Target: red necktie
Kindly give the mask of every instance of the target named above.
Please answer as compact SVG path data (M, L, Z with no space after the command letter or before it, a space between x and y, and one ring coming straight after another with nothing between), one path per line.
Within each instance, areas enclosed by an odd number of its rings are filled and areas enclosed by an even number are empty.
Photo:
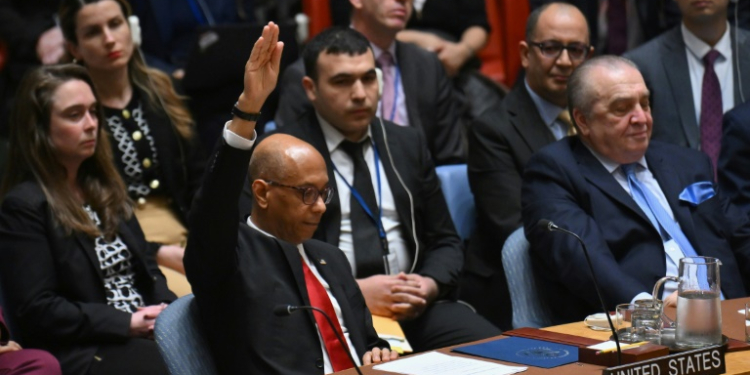
M339 342L334 332L324 316L318 312L312 312L316 322L334 371L341 371L353 367L353 366L342 346ZM303 259L301 259L305 278L306 286L311 305L325 311L331 319L334 327L344 342L346 342L336 314L332 304L324 287L316 277Z
M716 174L717 162L721 146L723 108L722 101L722 93L718 78L714 69L714 62L721 55L717 50L710 50L703 58L705 70L702 85L701 114L700 118L701 150L710 156Z

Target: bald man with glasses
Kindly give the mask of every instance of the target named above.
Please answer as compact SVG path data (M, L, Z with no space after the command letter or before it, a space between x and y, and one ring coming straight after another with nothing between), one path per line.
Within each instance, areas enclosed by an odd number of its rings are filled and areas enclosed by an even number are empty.
M521 177L527 160L540 148L575 132L567 110L567 81L573 70L592 54L586 20L576 7L562 3L551 3L536 9L527 19L526 40L519 43L522 63L526 71L525 80L517 84L505 98L502 106L486 111L469 129L469 180L475 199L478 214L477 229L470 242L460 289L460 298L472 304L478 312L503 330L511 328L511 304L501 259L500 250L507 237L521 225ZM486 298L488 290L495 298Z
M262 105L276 84L282 47L278 40L278 27L270 22L253 50L246 66L244 90L233 110L234 117L225 127L222 140L211 160L189 218L190 234L185 256L185 265L219 374L321 374L344 370L353 366L349 354L358 365L387 361L397 356L385 341L379 339L372 325L372 318L353 276L347 257L334 246L311 239L333 195L324 159L314 147L292 136L279 134L266 137L250 154L256 138L255 120ZM248 172L254 200L250 217L240 223L237 202ZM318 312L306 311L289 316L277 315L290 305L315 307L326 312L332 325ZM343 337L343 345L338 342L337 336Z

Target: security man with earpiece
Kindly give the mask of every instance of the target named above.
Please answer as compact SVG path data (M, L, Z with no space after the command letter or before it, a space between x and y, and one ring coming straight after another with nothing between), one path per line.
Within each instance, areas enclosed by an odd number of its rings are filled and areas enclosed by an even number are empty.
M501 334L498 329L455 298L459 275L463 262L463 248L452 221L423 134L415 128L402 127L376 117L378 105L378 82L373 52L367 39L361 33L349 28L331 28L316 36L306 47L303 58L307 75L303 80L305 91L314 108L296 123L284 125L279 131L300 138L313 145L326 159L330 184L335 188L336 194L319 222L313 238L338 246L348 258L367 305L373 315L389 317L398 321L415 351L423 351L487 338Z

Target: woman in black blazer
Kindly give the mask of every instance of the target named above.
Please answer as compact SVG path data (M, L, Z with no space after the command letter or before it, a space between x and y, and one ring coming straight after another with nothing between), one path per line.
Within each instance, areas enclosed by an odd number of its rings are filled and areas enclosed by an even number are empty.
M132 15L130 6L126 0L62 0L58 16L69 54L89 71L104 109L104 127L109 134L115 163L125 183L129 195L135 203L134 211L148 240L168 244L184 245L187 237L186 220L190 205L203 173L205 155L196 136L193 120L181 97L176 92L169 77L165 73L147 66L140 50L140 28ZM172 262L160 254L159 263L184 273L180 252Z
M32 72L22 81L12 119L10 133L10 162L0 192L0 274L8 312L18 324L18 339L24 346L47 350L57 357L65 374L165 374L166 370L155 343L151 340L155 318L175 296L168 289L155 261L159 245L147 242L133 213L132 202L112 161L110 145L101 125L103 121L101 107L93 91L93 84L84 68L72 65L42 67Z

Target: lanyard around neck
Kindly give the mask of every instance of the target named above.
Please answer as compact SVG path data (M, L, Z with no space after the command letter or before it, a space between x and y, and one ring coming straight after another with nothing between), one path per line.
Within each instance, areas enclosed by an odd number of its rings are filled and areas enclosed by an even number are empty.
M378 196L378 217L376 218L372 211L364 200L360 193L352 186L338 169L335 164L332 163L335 171L350 190L351 193L368 216L376 226L378 230L378 235L381 241L382 248L385 255L389 254L388 242L382 221L382 192L381 179L379 169L379 152L374 142L370 142L373 150Z

